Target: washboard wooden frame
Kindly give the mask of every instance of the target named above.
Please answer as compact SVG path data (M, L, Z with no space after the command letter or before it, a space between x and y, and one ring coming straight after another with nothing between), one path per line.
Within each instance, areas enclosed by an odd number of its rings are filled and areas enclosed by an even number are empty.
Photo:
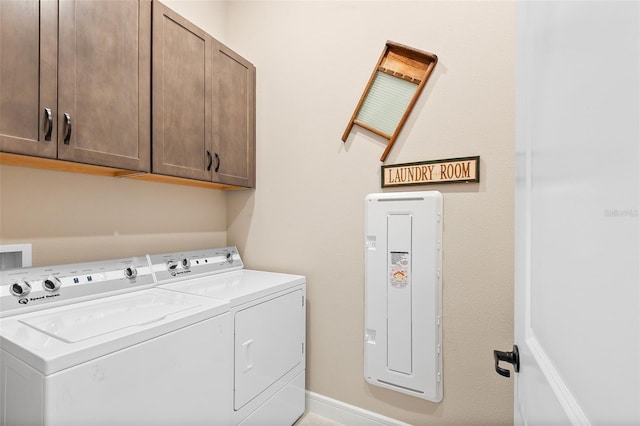
M437 55L390 41L387 41L373 72L342 137L345 143L354 124L366 129L388 140L386 148L379 161L384 162L438 61ZM396 117L387 118L387 109L390 105L394 103ZM396 100L393 92L397 89L403 89L398 91L403 99ZM394 77L400 80L390 79L386 76Z

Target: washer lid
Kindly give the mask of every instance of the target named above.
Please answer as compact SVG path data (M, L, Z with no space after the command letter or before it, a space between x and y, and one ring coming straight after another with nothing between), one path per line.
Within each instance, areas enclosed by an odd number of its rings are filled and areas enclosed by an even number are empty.
M228 302L158 289L150 289L89 301L6 318L0 320L0 344L3 349L46 375L131 346L224 313L229 311Z
M176 313L192 310L201 306L200 301L168 298L166 294L157 294L145 292L132 294L124 300L105 300L102 304L78 307L74 309L54 312L47 312L37 316L23 319L18 321L43 333L68 343L73 343L129 328L133 330L137 328L159 322Z

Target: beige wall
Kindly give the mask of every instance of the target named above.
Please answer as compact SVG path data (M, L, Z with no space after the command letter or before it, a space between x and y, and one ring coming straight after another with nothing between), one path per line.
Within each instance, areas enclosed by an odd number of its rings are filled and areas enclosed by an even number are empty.
M97 176L6 166L0 166L0 244L33 243L33 265L60 264L153 253L221 246L226 245L226 194L221 191Z
M191 21L212 36L221 42L225 43L227 27L226 22L227 1L219 0L159 0L164 4Z
M511 347L513 339L513 269L515 5L511 2L457 1L384 1L328 2L238 1L229 3L228 42L257 65L257 190L228 195L228 241L239 246L248 267L301 273L308 276L308 388L312 391L414 424L496 424L512 422L513 383L493 372L492 349ZM345 145L339 140L387 39L438 54L439 62L406 127L387 160L387 164L474 155L481 155L481 184L444 185L414 188L440 190L444 195L444 402L433 403L368 385L363 379L363 208L365 194L380 191L379 158L385 146L384 140L356 128Z

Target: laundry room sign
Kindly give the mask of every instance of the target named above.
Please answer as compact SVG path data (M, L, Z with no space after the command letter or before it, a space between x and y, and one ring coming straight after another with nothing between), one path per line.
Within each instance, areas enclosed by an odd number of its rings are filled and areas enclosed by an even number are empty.
M389 187L443 183L467 183L480 181L480 156L469 157L441 160L437 160L381 166L382 187Z

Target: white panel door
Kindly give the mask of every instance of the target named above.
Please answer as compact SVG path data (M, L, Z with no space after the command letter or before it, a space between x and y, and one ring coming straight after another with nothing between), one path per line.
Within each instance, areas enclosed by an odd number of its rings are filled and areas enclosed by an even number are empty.
M526 1L518 3L517 79L515 340L520 349L520 373L515 375L514 415L516 424L640 424L640 327L639 323L640 157L640 1L631 1L548 2Z

